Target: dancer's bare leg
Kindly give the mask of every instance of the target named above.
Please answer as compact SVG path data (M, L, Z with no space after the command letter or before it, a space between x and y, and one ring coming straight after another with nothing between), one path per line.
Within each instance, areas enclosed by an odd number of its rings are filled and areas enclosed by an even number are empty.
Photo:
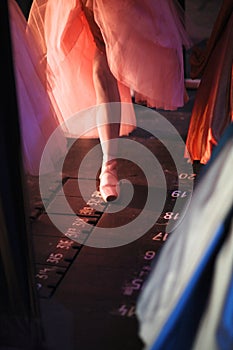
M116 187L117 181L116 165L117 151L117 139L119 136L121 112L120 101L120 96L117 81L110 71L105 53L97 48L96 49L93 66L93 78L96 94L98 107L97 122L97 126L101 145L103 153L103 162L101 174L100 191L104 200L108 201L116 199L117 195ZM112 143L107 141L115 139Z
M93 67L93 77L94 85L96 93L97 100L97 104L100 105L99 110L97 117L97 124L100 141L103 149L103 153L104 161L109 161L117 155L117 149L108 149L108 145L105 145L105 141L119 137L120 123L121 114L120 105L120 96L117 82L115 78L112 74L109 68L107 61L106 55L97 48L96 50ZM119 102L116 104L110 102L112 102Z
M117 180L116 162L115 158L117 157L117 139L119 135L121 113L120 102L120 94L119 94L117 81L112 74L109 68L106 55L105 44L101 31L95 20L93 9L93 0L81 0L82 7L90 29L93 35L94 40L96 44L96 50L93 63L93 80L96 94L98 109L97 107L98 113L96 121L101 145L103 153L103 160L100 178L100 191L102 196L105 201L114 200L118 195L116 190ZM115 139L114 143L108 142L113 139ZM116 104L113 102L119 102Z

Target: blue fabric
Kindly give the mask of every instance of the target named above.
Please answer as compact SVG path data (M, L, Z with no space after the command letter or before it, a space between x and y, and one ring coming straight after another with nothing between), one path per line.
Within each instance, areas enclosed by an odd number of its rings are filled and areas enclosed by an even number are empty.
M217 331L217 342L219 346L219 349L224 350L232 350L233 348L233 270L231 279L229 283L229 286L224 305L221 317Z
M233 266L231 266L231 279L229 280L227 292L225 298L225 300L221 314L216 334L217 342L220 350L232 350L233 348ZM229 212L228 218L226 221L226 229L231 226L232 222L233 210L233 205L230 214Z
M194 340L198 325L207 301L209 292L210 291L211 281L215 257L218 252L224 237L224 225L221 224L214 236L212 241L195 272L191 278L189 283L180 299L174 309L171 313L164 327L151 348L151 350L186 350L190 348Z

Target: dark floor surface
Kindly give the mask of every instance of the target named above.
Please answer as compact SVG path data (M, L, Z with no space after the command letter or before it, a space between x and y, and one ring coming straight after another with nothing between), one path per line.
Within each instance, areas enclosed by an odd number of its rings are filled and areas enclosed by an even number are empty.
M49 349L86 350L98 349L105 350L141 350L143 346L138 335L138 326L135 310L137 299L157 254L165 243L174 226L182 219L182 214L188 206L200 167L189 164L186 169L187 159L181 158L187 172L177 172L173 157L163 145L160 140L147 132L142 128L137 128L124 140L132 140L144 146L151 151L158 161L165 177L166 188L159 182L157 174L152 174L152 186L148 187L143 171L131 161L122 159L119 162L119 177L128 179L134 185L134 195L127 207L116 213L108 213L108 207L118 210L119 204L104 204L97 192L90 189L96 186L96 179L89 176L92 166L95 166L95 159L89 162L83 178L79 179L77 170L82 159L90 149L100 143L95 139L80 139L73 144L64 164L62 176L52 174L47 176L45 193L40 194L38 177L31 177L27 179L30 201L31 231L33 236L37 287L44 319L46 339ZM170 141L176 154L183 154L190 117L196 90L188 90L190 99L185 107L173 112L159 111L159 114L173 125L181 137L178 141L161 128L159 135ZM140 214L146 202L148 191L161 199L165 190L165 202L162 208L150 207L145 217L145 225L141 227L141 233L126 232L126 240L120 238L119 247L114 238L114 229L119 226L128 224ZM113 247L103 248L95 231L96 227L104 227L107 239ZM139 126L156 123L154 115L150 113L142 123L138 115ZM78 185L78 181L83 183L89 198L88 202L82 198ZM63 233L51 222L50 218L64 226ZM145 230L147 218L154 217L154 223ZM71 215L64 204L65 198L74 211ZM124 183L121 188L123 195L127 189L128 184ZM85 228L85 223L91 224ZM132 239L127 241L129 235Z

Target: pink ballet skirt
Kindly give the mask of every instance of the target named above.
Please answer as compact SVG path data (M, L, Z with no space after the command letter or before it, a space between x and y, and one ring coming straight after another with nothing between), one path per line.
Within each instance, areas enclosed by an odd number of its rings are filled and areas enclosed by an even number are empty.
M8 0L9 11L9 15L12 45L16 87L19 113L22 145L22 149L25 173L35 176L39 174L40 164L41 159L44 149L49 138L53 132L59 125L57 117L50 100L47 92L48 88L40 63L40 59L34 38L29 31L26 33L26 28L27 24L25 18L17 4L14 0ZM64 153L66 149L66 140L63 132L57 131L54 148L50 148L43 160L45 165L43 168L50 172L54 171L61 157Z
M95 20L99 27L106 47L107 58L111 71L118 82L122 102L131 103L131 91L145 100L149 106L162 109L173 110L183 106L186 101L183 66L183 46L189 47L191 44L181 19L181 11L172 0L123 0L94 0L87 2L86 6L90 6L93 11ZM60 112L61 123L81 111L96 104L96 97L92 79L92 64L96 45L84 14L80 1L74 0L34 0L29 15L28 26L32 31L38 42L42 55L46 61L48 82L51 86L51 98L56 102L56 106ZM122 114L121 134L126 134L133 128L126 124L135 125L135 117L127 107ZM64 130L67 135L75 134L75 130L69 130L69 126L64 125Z

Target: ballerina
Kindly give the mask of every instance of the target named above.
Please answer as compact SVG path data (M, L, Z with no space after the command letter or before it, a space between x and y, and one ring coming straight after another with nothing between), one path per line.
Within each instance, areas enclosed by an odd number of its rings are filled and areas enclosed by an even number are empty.
M61 112L61 123L65 121L64 126L66 134L75 136L74 130L70 130L67 121L79 111L95 105L102 105L103 114L96 119L97 133L103 152L103 158L100 179L100 191L104 201L111 201L119 197L117 186L117 146L108 141L116 139L121 135L126 135L136 127L135 116L131 113L124 113L121 107L117 108L112 117L110 104L126 102L132 105L131 90L147 101L147 105L158 108L173 110L183 106L187 99L184 83L183 60L183 46L189 47L190 43L181 20L181 11L176 3L170 0L144 1L122 1L90 0L70 1L34 0L29 14L28 25L37 39L44 58L48 64L47 78L52 88L52 97ZM137 26L132 28L133 21L137 21Z

